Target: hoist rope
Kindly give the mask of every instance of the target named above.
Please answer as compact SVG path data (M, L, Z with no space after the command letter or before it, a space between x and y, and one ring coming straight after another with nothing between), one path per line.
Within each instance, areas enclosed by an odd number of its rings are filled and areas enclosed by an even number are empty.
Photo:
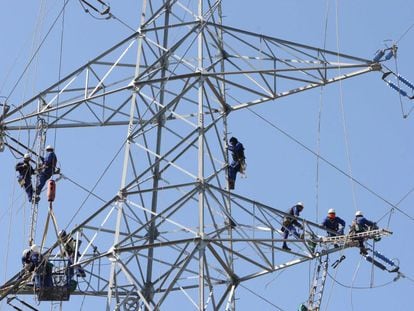
M66 6L69 1L70 0L65 0L65 2L63 8L59 13L48 30L46 34L37 48L31 57L28 63L12 88L6 99L6 102L14 92L25 74L37 55L40 50L51 32L56 24L60 17L63 12L63 10Z
M45 226L41 244L40 247L41 250L44 246L46 241L47 234L48 232L50 219L51 219L54 226L56 237L60 238L59 237L59 227L52 207L52 203L51 201L48 209L48 213ZM62 247L61 243L60 245L59 243L60 247Z
M316 160L316 169L315 184L316 182L315 197L316 204L315 213L315 222L318 223L319 215L319 203L320 169L320 160L319 158L321 150L321 125L322 115L324 100L324 87L321 85L319 97L320 98L319 103L318 119L317 130L317 142L316 151L317 155ZM318 269L316 265L312 265L312 262L309 262L308 271L308 282L309 286L308 290L311 295L315 285L314 283L315 281L317 270ZM329 0L326 0L325 20L324 31L323 48L326 49L327 37L328 26L329 14ZM307 303L311 303L313 308L313 301L311 302L311 296L309 296ZM313 275L312 272L312 266L313 268Z
M242 284L239 284L239 286L245 289L249 292L256 296L257 297L261 299L268 304L278 310L283 311L285 310L283 309L282 309L267 299L253 291Z
M361 264L362 257L360 257L359 261L354 273L351 284L350 291L351 309L352 310L354 310L353 301L353 296L354 284L356 280L357 275Z
M323 105L323 100L324 88L325 87L321 86L320 91L320 101L318 114L317 135L317 148L316 152L318 156L316 158L316 199L315 222L318 223L319 209L319 187L320 159L319 161L321 143L320 138L321 140L321 124ZM326 0L326 10L324 30L324 38L323 47L325 50L327 40L327 36L329 11L329 0Z
M8 208L9 214L9 220L7 238L7 244L6 249L4 253L5 256L4 261L4 278L6 281L8 270L8 263L10 248L11 238L11 234L13 218L14 205L14 201L13 199L16 192L16 183L13 183L12 192L11 196L10 197L9 210Z
M405 117L409 116L405 114L404 107L403 103L402 96L401 92L398 92L399 96L399 99L401 111L403 118L407 118ZM398 65L397 56L395 53L394 57L395 67L397 76L399 76L399 72ZM397 81L398 89L401 90L401 84L399 79L397 79Z
M408 27L406 31L402 34L396 42L397 43L399 43L408 33L414 26L414 22L412 25Z
M123 149L126 142L123 142L118 150L115 154L114 156L101 174L96 182L90 191L88 191L88 194L79 207L73 215L72 217L66 226L65 229L67 229L71 224L80 211L86 203L89 198L93 193L95 189L99 184L102 179L108 171L109 169Z
M353 176L352 166L351 164L350 147L347 126L344 105L343 94L342 79L339 82L339 95L340 107L342 119L342 125L345 145L346 159L347 157L348 172L349 176ZM339 6L338 0L336 0L336 34L337 56L337 60L339 65L338 70L341 76L340 46L339 25L339 16L338 12ZM357 209L357 203L356 198L355 183L351 177L351 189L353 205L356 212Z
M59 61L58 76L58 81L62 80L61 79L62 73L63 51L64 40L65 20L65 3L62 8L62 21L60 39ZM56 121L58 118L58 113L60 94L60 85L59 85L57 90L56 107L56 111L55 115ZM54 142L53 144L56 151L57 130L57 126L54 131Z
M330 166L336 170L340 173L349 178L354 182L373 195L388 205L401 213L414 222L414 218L402 210L397 206L386 199L378 193L373 190L355 178L351 176L345 171L322 156L319 155L319 157L322 161ZM315 151L308 147L293 136L270 121L250 108L245 108L249 111L263 121L282 134L312 154L318 157L317 153Z

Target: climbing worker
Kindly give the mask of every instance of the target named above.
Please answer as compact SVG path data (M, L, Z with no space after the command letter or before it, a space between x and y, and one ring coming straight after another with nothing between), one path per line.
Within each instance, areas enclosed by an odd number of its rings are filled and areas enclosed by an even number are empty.
M337 216L336 215L336 211L332 208L328 210L328 214L326 218L324 220L321 225L327 229L327 235L330 236L344 235L345 222L344 220Z
M229 144L228 149L231 153L232 159L232 161L228 168L228 186L229 190L231 190L235 188L235 182L237 173L239 172L243 173L245 168L245 160L244 149L243 145L239 142L237 138L233 137L231 137L229 141Z
M83 242L79 240L75 240L72 236L67 234L65 230L61 230L58 235L60 240L63 245L64 255L68 258L69 262L69 265L72 265L75 261L75 255L80 258L81 254L77 250L81 244ZM79 265L75 267L77 271L77 276L83 277L87 276L83 268ZM69 272L69 279L71 279L72 278L74 273L72 268Z
M366 231L378 229L378 227L375 222L373 222L369 220L364 217L362 211L357 211L355 214L355 219L354 219L350 229L350 234L360 233ZM360 253L363 255L367 255L367 250L364 245L364 240L365 239L362 238L358 239L360 249Z
M43 163L42 164L39 168L39 174L38 181L36 189L37 201L38 199L40 194L47 180L50 179L55 172L56 168L57 160L57 158L54 152L54 148L50 145L49 144L46 148L46 155L44 159L42 159Z
M303 227L295 218L287 216L285 216L283 220L281 231L284 233L284 237L283 237L285 241L283 243L282 248L289 251L291 250L287 245L286 240L290 234L292 234L298 238L302 236L297 232L296 227L303 229ZM302 202L297 202L294 206L289 209L286 213L292 216L296 217L300 216L300 214L304 208L304 206Z
M24 188L26 193L28 197L28 201L31 202L32 200L33 195L32 176L34 174L34 170L30 163L31 158L29 154L25 154L23 158L23 161L17 163L15 168L18 173L19 173L18 177L18 181L20 185Z

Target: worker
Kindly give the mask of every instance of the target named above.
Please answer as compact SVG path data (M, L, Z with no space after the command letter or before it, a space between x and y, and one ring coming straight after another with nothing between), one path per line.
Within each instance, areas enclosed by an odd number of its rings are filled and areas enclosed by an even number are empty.
M57 162L57 158L54 152L54 148L50 145L49 144L46 148L46 155L44 159L42 157L42 164L39 168L39 174L38 181L36 189L36 191L37 199L40 194L47 180L50 179L55 172Z
M33 244L30 249L30 257L29 261L31 265L31 271L35 271L34 279L35 287L38 288L50 287L53 286L52 271L52 264L47 262L40 252L40 248L35 244Z
M369 220L364 217L362 211L357 211L355 214L355 218L351 226L350 233L351 234L359 233L371 230L379 229L375 222L373 222ZM360 253L363 255L367 255L367 250L364 245L364 238L359 238L361 239L358 239L360 249Z
M327 230L327 235L330 236L344 235L345 222L344 220L337 216L336 215L336 211L332 208L328 210L328 214L326 218L324 220L321 225L330 231Z
M237 138L233 137L231 137L229 141L229 144L228 149L231 153L232 159L232 161L228 168L228 186L229 190L231 190L235 188L235 182L238 171L239 172L243 173L245 168L245 160L244 149L243 145L239 142Z
M28 248L23 251L21 261L22 261L23 269L21 276L22 275L26 272L32 272L34 269L34 267L31 260L31 248Z
M77 251L77 247L79 250L79 247L82 241L78 240L75 240L70 234L68 235L65 230L61 230L58 235L60 240L63 245L64 255L66 255L68 259L69 263L69 265L72 265L75 261L75 256L80 257L81 255L79 251ZM77 267L76 265L77 276L84 277L86 277L86 274L83 268L79 265ZM74 272L72 267L69 271L69 280L73 278Z
M18 173L19 173L18 177L18 181L20 185L24 188L26 193L27 193L28 201L32 202L33 193L32 178L33 173L34 175L34 170L30 163L31 158L29 154L24 154L23 161L17 163L15 168Z
M292 217L286 216L284 217L282 226L281 230L284 234L284 237L283 237L285 241L283 243L282 248L289 251L291 250L287 245L286 240L290 234L292 234L298 238L302 236L297 232L296 227L303 229L303 226L294 218L300 216L300 214L304 208L304 206L302 202L297 202L294 206L289 209L286 213L290 215L294 217Z

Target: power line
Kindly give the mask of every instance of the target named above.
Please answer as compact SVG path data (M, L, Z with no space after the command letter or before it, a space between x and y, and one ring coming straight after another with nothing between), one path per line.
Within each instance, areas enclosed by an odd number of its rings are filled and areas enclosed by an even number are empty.
M405 212L373 190L356 179L334 164L318 154L310 148L288 133L261 115L254 111L250 108L247 108L248 110L259 118L278 131L293 141L312 154L317 157L330 166L359 185L370 193L401 213L414 222L414 218Z
M55 26L60 17L63 13L65 8L69 1L70 0L66 0L61 10L58 15L55 19L44 37L38 47L33 54L28 63L19 77L17 81L14 85L12 89L6 99L6 101L8 100L15 90L25 74L28 69L36 56L45 42L51 32Z
M408 27L408 28L400 37L396 42L397 43L401 41L408 33L414 26L414 22L412 25Z

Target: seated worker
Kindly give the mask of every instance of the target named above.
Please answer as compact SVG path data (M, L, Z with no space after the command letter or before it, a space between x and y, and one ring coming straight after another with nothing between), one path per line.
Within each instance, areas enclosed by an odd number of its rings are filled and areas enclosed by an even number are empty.
M44 258L40 252L40 248L35 244L33 244L30 249L30 258L29 260L32 266L35 273L34 279L35 283L35 288L53 287L52 272L52 265Z
M364 217L362 212L358 210L355 214L355 218L351 226L350 233L350 234L357 233L365 232L366 231L378 229L376 223L369 220ZM366 255L367 251L364 245L364 239L362 238L358 240L361 254Z
M330 236L344 235L345 222L344 220L337 216L336 215L336 211L332 208L328 210L328 214L327 216L324 220L321 225L331 231L327 231L327 235ZM330 232L334 231L337 233Z
M284 239L286 240L290 234L292 234L298 238L300 238L300 234L296 231L296 227L303 229L303 227L296 219L292 217L286 216L283 221L282 227L281 230L284 234ZM298 202L286 212L288 214L296 217L300 216L301 211L305 208L302 202ZM284 241L282 247L285 250L291 251L289 250L291 250L287 245L286 241Z

